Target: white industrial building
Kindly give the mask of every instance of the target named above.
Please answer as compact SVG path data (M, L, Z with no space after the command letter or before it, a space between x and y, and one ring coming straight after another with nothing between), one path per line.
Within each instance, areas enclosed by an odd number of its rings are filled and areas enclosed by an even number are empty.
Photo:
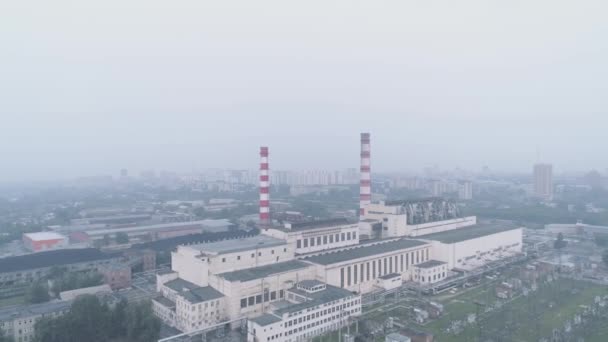
M467 270L522 252L522 228L503 222L478 223L475 217L460 217L458 210L452 203L436 199L428 199L417 202L403 201L370 204L362 222L382 229L382 239L359 241L361 225L342 220L312 222L264 229L261 235L243 239L179 246L172 254L172 271L156 275L159 295L154 301L154 312L166 323L186 332L200 330L216 324L245 318L249 319L248 334L251 341L301 341L334 329L342 324L345 316L334 311L333 307L342 307L348 317L360 313L360 295L376 291L391 290L413 281L427 286L444 281L453 269ZM301 306L307 306L306 310L294 310Z
M362 230L361 234L372 236L376 235L380 238L401 237L417 237L422 235L440 232L475 225L477 221L475 216L465 217L461 217L459 208L456 204L444 199L438 198L430 198L428 199L409 201L384 201L367 205L361 226ZM375 234L370 230L375 221L381 224L381 230L380 234Z
M446 262L448 269L459 269L468 270L477 268L489 262L499 260L522 252L523 228L509 223L501 222L497 223L487 223L418 237L429 242L432 246L433 254L433 259Z
M295 243L296 248L295 250L296 254L304 254L331 249L356 245L359 243L359 228L358 223L352 223L345 219L331 219L327 220L299 223L288 223L283 227L275 227L262 230L262 234L281 239L290 244Z
M35 336L35 326L37 321L43 318L56 318L68 312L72 303L71 301L55 301L47 303L36 304L20 307L7 307L0 310L0 331L6 336L16 342L26 342L33 341Z
M361 315L361 296L340 288L334 287L315 280L300 281L291 289L286 292L286 299L274 303L270 311L255 318L249 319L247 328L248 342L283 341L281 342L308 341L314 337L340 328L348 323L349 318Z
M394 239L389 241L370 243L359 246L309 257L302 260L316 265L317 276L327 284L361 293L367 293L378 289L378 280L383 276L395 273L401 274L403 280L410 280L412 275L412 266L430 260L431 244L423 241L404 239Z

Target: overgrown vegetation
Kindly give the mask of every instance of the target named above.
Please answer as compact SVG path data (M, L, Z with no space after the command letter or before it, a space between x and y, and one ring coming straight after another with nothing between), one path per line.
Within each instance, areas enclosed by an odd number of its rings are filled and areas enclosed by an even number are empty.
M158 318L154 316L149 302L134 303L120 302L113 308L101 302L97 297L88 295L79 297L75 300L67 314L54 318L44 318L36 322L34 342L104 342L113 341L146 342L155 341L159 338L160 322Z

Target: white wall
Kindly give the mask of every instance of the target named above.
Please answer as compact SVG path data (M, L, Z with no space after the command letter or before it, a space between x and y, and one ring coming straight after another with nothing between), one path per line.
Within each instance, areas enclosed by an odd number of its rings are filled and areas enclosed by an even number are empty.
M519 228L513 230L501 232L494 234L460 242L449 244L445 244L438 241L433 241L433 259L439 260L448 263L448 269L459 268L470 268L475 265L487 263L486 259L499 259L501 255L506 255L514 253L519 253L522 251L523 229ZM501 251L496 251L499 247ZM482 255L484 253L488 254Z
M200 251L184 246L179 246L177 251L172 252L172 270L178 272L180 278L181 278L202 287L208 286L208 264L207 257L200 257Z

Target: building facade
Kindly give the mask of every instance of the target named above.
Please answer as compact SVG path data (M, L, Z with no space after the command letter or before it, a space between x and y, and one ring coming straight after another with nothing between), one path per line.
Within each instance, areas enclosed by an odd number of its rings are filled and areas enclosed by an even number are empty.
M536 197L544 199L549 201L553 199L553 169L551 164L535 164L534 167L534 193Z

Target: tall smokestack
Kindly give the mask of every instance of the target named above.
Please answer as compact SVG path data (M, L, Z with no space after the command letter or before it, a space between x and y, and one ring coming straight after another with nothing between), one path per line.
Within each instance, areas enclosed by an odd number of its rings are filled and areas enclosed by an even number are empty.
M260 226L265 227L270 226L270 216L269 193L270 180L269 178L268 147L260 147L260 195L259 208L260 212L259 215L260 222Z
M371 173L370 154L371 150L370 141L370 133L361 133L361 156L360 179L360 219L365 215L365 206L371 203Z

